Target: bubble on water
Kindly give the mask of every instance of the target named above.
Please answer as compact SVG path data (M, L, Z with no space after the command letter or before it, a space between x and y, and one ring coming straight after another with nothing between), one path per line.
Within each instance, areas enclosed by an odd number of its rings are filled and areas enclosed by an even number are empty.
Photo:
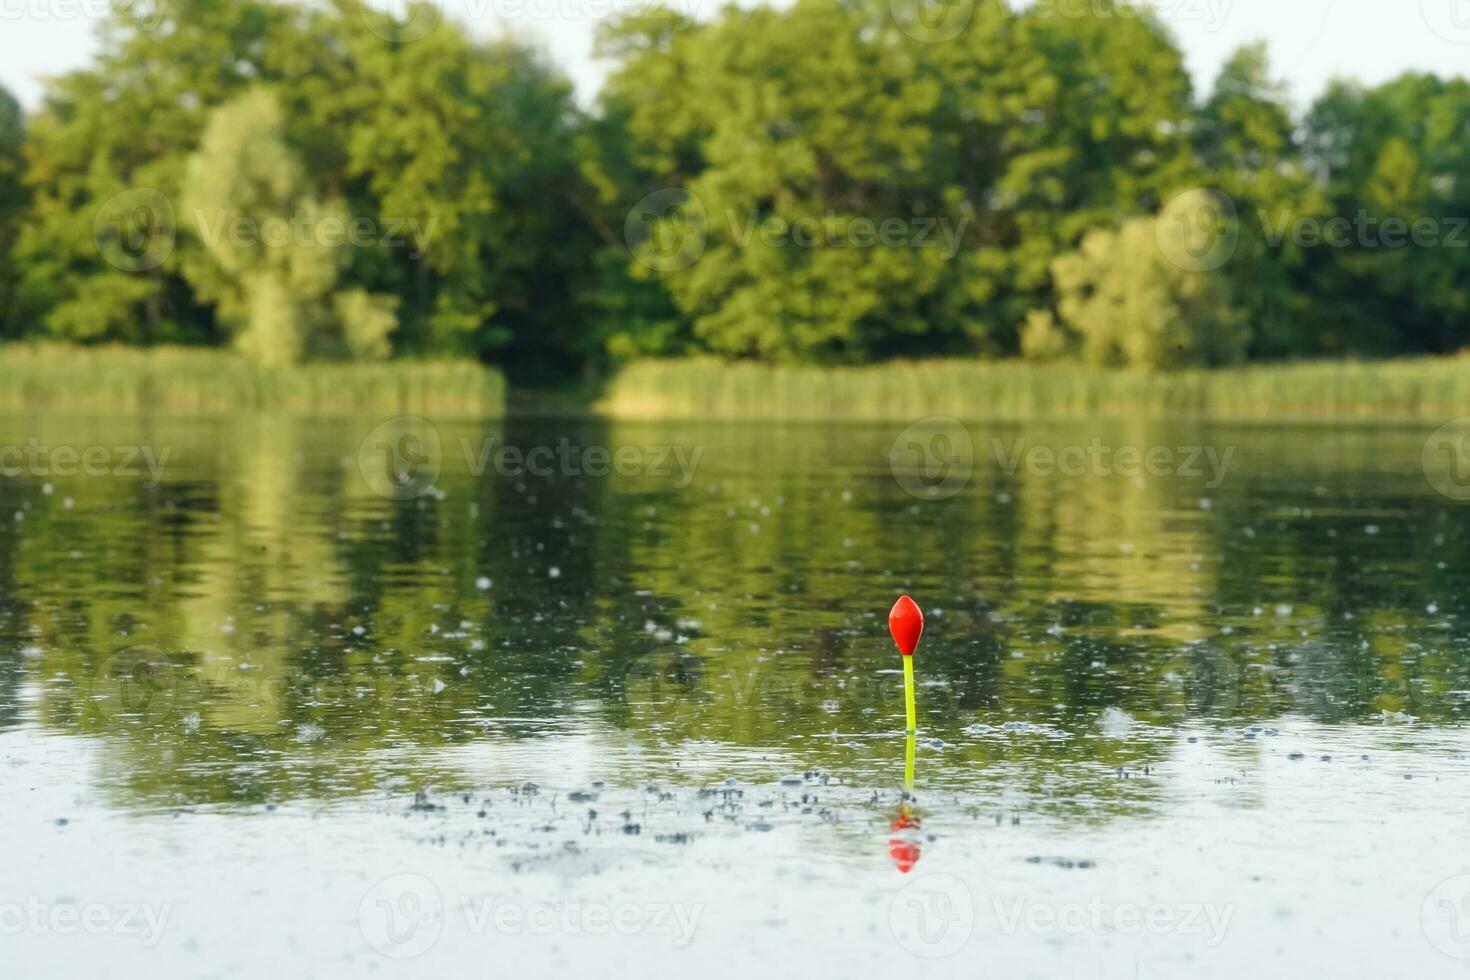
M559 567L555 566L551 566L548 570L548 576L553 579L558 579L561 574Z
M439 678L435 678L432 685L433 693L438 694L445 690L447 685Z
M972 735L978 735L988 733L993 729L987 724L979 723L975 723L968 726L964 729L965 733Z
M481 576L476 579L475 584L476 588L481 591L488 590L493 584L491 579L485 576Z
M299 743L309 743L314 742L322 738L325 733L324 729L312 723L303 723L297 727L295 738Z

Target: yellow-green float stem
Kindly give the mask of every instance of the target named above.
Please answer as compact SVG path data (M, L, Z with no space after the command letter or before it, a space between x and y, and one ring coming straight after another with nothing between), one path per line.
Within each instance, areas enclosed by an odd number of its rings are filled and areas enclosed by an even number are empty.
M916 731L915 689L912 656L903 656L904 674L905 700L907 723L907 732L912 733Z

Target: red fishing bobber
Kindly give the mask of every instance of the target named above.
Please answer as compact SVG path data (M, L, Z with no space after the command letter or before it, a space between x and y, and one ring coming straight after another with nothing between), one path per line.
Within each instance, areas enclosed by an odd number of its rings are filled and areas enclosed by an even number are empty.
M888 620L890 631L901 653L905 656L912 656L922 633L924 624L923 614L916 603L907 595L902 595L891 609Z

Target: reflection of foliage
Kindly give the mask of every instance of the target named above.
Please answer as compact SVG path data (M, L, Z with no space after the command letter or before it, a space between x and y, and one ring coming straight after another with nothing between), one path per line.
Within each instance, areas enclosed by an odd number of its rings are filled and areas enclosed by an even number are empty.
M930 620L918 657L922 727L949 744L927 768L928 782L1006 788L1053 807L1085 790L1119 808L1146 806L1156 790L1113 774L1166 760L1173 726L1203 723L1231 727L1292 713L1327 722L1359 721L1401 711L1433 721L1461 718L1470 670L1452 614L1463 615L1465 533L1412 473L1383 460L1417 461L1421 439L1399 430L1300 433L1128 422L975 429L976 467L968 491L940 503L915 502L881 465L895 432L881 427L440 423L446 461L438 495L397 502L373 496L350 462L358 442L379 420L262 419L44 422L43 442L172 446L174 459L156 491L122 478L13 478L0 485L0 513L25 515L0 533L0 726L18 721L20 690L35 692L34 716L50 730L101 739L104 779L129 800L238 803L368 792L393 779L452 787L495 778L434 753L480 740L519 741L594 725L599 738L655 750L713 742L848 773L876 773L878 737L902 724L901 684L881 616L899 590L920 596ZM488 438L515 445L700 446L706 451L692 487L680 490L661 477L473 476L460 447ZM1238 446L1223 483L1201 476L1049 475L1001 465L994 448L1088 446ZM1096 719L1113 706L1140 720L1138 737L1103 738Z

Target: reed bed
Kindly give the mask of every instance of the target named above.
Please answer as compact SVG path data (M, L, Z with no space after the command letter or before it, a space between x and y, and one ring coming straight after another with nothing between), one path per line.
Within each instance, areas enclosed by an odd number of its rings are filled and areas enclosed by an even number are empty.
M13 344L0 346L0 409L56 408L61 409L214 412L261 409L332 413L379 411L499 415L505 410L505 382L501 373L469 360L418 361L404 360L370 363L316 363L280 368L263 368L229 351L179 347L81 347L58 344Z
M720 362L709 358L634 362L613 377L594 407L605 414L623 418L715 417L848 418L909 418L931 415L1002 419L1142 415L1236 418L1428 418L1470 414L1470 356L1379 361L1318 361L1156 374L1015 361L927 360L858 367L799 367Z

